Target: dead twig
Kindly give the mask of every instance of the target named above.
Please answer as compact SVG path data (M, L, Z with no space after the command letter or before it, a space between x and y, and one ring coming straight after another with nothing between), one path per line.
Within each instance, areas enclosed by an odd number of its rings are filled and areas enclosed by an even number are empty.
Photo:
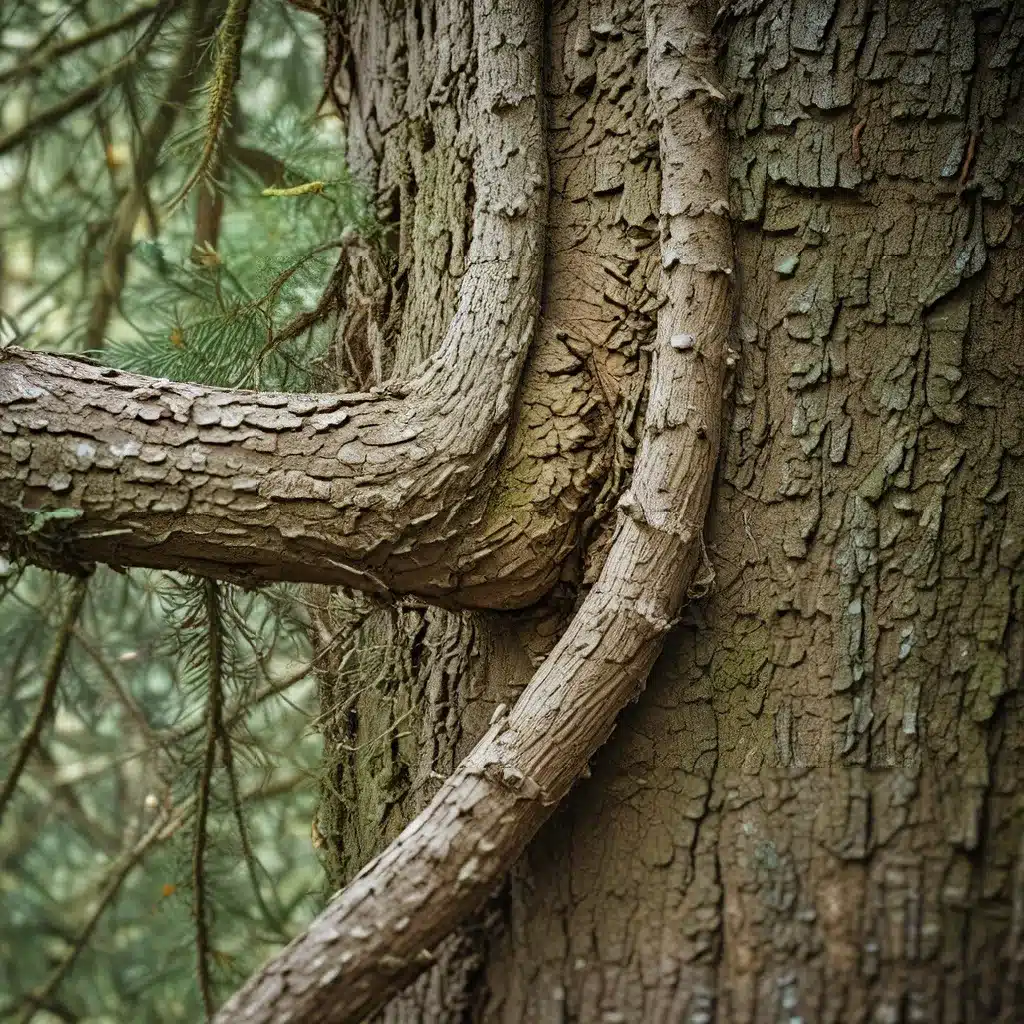
M10 770L0 790L0 824L23 771L38 742L43 729L52 714L58 686L65 662L71 638L88 589L88 578L77 578L72 583L65 612L59 627L43 678L42 687L36 711L28 728L20 741Z

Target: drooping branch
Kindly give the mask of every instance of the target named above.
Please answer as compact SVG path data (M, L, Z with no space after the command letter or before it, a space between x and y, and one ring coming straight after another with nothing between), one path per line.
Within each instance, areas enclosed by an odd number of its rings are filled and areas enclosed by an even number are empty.
M410 380L365 394L305 395L228 391L158 380L11 348L0 355L0 541L18 556L68 570L94 561L178 569L249 583L283 579L409 592L457 604L461 577L502 540L473 530L483 515L538 311L547 192L539 70L539 4L522 12L488 12L491 27L479 56L475 142L473 234L457 310L440 348ZM49 530L35 530L26 510L67 508L56 539ZM487 596L495 604L526 604L539 593L513 589L514 597Z
M75 582L69 596L67 609L58 630L53 649L44 672L42 691L36 712L19 744L10 769L0 788L0 822L2 822L5 811L27 762L35 749L45 725L52 717L61 674L63 670L73 632L87 592L87 583L83 578Z
M248 22L251 0L229 0L226 12L218 27L215 43L216 54L212 79L209 89L204 145L197 165L169 204L169 209L177 206L198 182L209 177L216 163L229 122L234 93L241 67L241 55Z
M659 314L647 418L630 490L622 499L612 548L600 577L564 635L508 715L497 720L432 801L387 850L368 865L306 932L272 961L222 1009L217 1021L268 1024L313 1019L330 1024L362 1020L432 962L431 949L483 902L610 733L620 709L637 696L693 581L718 450L722 393L732 312L732 254L728 218L725 137L703 4L647 0L648 82L659 130L662 165L662 267L666 302Z

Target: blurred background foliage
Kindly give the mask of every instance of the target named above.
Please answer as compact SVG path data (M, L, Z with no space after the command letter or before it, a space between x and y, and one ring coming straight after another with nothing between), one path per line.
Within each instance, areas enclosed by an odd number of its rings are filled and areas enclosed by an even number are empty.
M282 587L253 592L170 573L100 570L81 581L14 565L0 558L0 1021L193 1021L208 1013L278 945L303 928L323 903L322 874L311 829L317 797L316 684L302 591ZM48 348L156 375L226 386L300 390L312 387L332 344L330 315L346 247L373 230L343 165L340 128L323 103L321 23L286 0L164 0L126 4L105 0L4 0L0 5L0 343ZM347 638L321 637L318 657Z

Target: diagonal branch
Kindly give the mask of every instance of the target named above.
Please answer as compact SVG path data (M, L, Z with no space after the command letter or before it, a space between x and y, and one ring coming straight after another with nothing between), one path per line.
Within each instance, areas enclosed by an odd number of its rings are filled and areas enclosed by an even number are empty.
M87 579L78 579L72 584L65 613L59 626L52 651L44 673L42 691L36 711L30 724L18 745L11 767L0 788L0 822L2 822L5 811L29 758L35 749L46 723L52 717L59 682L65 663L70 643L87 590Z
M52 44L36 52L24 61L0 71L0 85L22 78L39 76L52 67L60 59L80 49L90 46L124 30L131 28L157 11L164 0L150 0L137 7L129 10L109 22L99 25L71 38Z
M457 604L461 573L497 541L472 533L483 516L538 312L547 190L539 75L539 13L535 10L481 13L495 23L491 39L479 56L474 174L476 193L472 241L457 310L439 350L407 382L356 395L302 395L229 391L147 378L42 354L6 348L0 357L0 543L31 561L71 570L93 561L180 569L252 584L274 579L347 584L364 589L409 592ZM26 530L24 509L67 508L58 536ZM515 603L529 603L538 593L515 593Z
M148 54L167 18L177 10L181 0L166 0L158 7L141 37L124 57L100 73L90 82L78 90L39 112L23 125L0 137L0 156L25 143L44 130L58 124L81 108L98 100L110 89L125 81Z
M662 267L666 302L659 314L647 418L631 488L621 502L614 543L601 575L564 636L531 681L509 716L498 719L429 805L385 852L369 864L305 933L266 966L222 1009L217 1021L265 1024L312 1019L329 1024L345 1024L366 1018L432 962L431 950L481 904L608 736L621 709L638 694L693 581L702 550L701 536L718 452L722 392L732 311L732 252L728 220L725 134L703 4L647 0L648 78L654 113L659 122L662 165Z

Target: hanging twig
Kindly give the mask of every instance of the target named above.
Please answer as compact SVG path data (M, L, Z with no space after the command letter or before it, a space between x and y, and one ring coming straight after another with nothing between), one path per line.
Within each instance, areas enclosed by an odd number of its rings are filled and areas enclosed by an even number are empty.
M51 716L58 686L73 631L85 598L88 586L88 578L78 578L73 580L64 617L59 627L43 678L42 689L35 714L18 747L10 770L0 790L0 824L26 764L38 742L44 726Z
M215 580L204 580L203 585L207 618L208 646L207 655L210 671L207 700L207 735L203 761L197 786L197 808L192 862L193 908L195 923L197 970L198 983L207 1018L213 1018L215 1006L210 969L211 956L205 873L205 857L208 841L207 828L211 797L211 791L222 712L223 684L223 646L219 586Z
M266 925L279 934L284 933L280 918L272 912L264 900L258 876L258 863L252 847L242 808L242 799L236 773L231 739L222 721L219 717L216 724L218 732L222 759L228 778L231 805L253 894Z

